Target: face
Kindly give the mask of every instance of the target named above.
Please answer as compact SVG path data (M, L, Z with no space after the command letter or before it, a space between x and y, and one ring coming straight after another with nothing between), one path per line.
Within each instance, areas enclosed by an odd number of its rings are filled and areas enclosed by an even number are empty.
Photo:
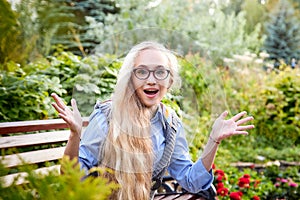
M141 101L145 106L150 107L157 106L161 101L171 84L171 76L168 71L164 71L169 69L169 62L165 54L158 50L152 49L148 49L140 52L135 61L134 69L136 74L140 77L140 79L132 72L132 77L133 85L138 96ZM147 70L151 70L149 77L145 76L148 72ZM166 74L163 73L167 73L169 75L163 79Z

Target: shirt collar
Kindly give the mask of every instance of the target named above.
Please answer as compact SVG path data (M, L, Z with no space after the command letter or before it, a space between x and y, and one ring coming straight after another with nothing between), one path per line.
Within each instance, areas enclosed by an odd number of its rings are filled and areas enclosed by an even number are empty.
M159 106L155 115L151 120L152 123L158 120L162 123L164 129L166 128L165 121L167 121L170 125L171 121L171 115L170 108L169 108L163 104L161 103Z

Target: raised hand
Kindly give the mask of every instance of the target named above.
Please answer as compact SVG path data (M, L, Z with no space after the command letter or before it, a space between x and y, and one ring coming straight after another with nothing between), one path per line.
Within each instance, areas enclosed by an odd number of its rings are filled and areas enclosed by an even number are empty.
M245 135L249 133L245 130L248 130L254 128L254 125L243 125L246 123L254 119L250 116L243 118L242 117L247 114L245 111L239 113L227 120L225 118L227 117L228 113L229 112L225 111L217 118L213 125L212 130L210 137L217 143L224 139L233 135L238 135L243 134Z
M71 131L71 134L78 136L79 138L81 137L82 123L82 118L77 106L75 99L72 99L71 102L72 109L67 106L63 101L56 93L52 93L51 95L55 101L55 103L52 103L52 105L56 110L59 114L59 115L68 125Z

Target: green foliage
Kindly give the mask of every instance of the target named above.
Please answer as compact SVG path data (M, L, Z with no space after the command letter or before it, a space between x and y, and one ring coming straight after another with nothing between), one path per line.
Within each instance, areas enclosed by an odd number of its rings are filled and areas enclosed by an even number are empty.
M56 91L59 94L65 93L61 86L59 78L55 77L49 77L44 74L36 73L37 72L30 73L26 73L20 68L14 72L1 71L0 76L0 121L18 121L29 120L44 119L48 117L51 112L51 100L49 96L50 92Z
M48 57L49 61L49 67L43 71L39 72L45 74L50 77L56 77L60 80L62 84L62 88L66 91L66 94L63 94L68 98L64 99L68 102L70 102L74 85L75 84L74 77L78 74L80 69L84 67L85 64L80 56L77 56L69 52L63 52L58 52L53 55L55 56L52 56Z
M266 25L266 31L267 37L264 44L263 49L267 51L270 55L270 59L279 62L281 59L285 61L285 63L290 63L291 59L294 58L299 59L300 48L300 18L295 15L295 10L290 2L285 0L279 0L276 7L274 9L270 14L270 18Z
M245 29L247 33L251 33L253 29L254 30L256 25L259 24L263 24L266 19L266 14L265 16L266 10L265 6L260 3L259 2L259 1L248 0L244 0L242 5L242 9L246 14L246 16L245 17L247 22L245 26Z
M179 94L181 98L178 103L183 113L182 119L185 126L184 126L187 133L186 135L190 145L190 151L193 158L195 161L199 156L199 149L201 150L207 138L215 112L219 112L216 110L222 109L219 104L222 104L222 90L219 90L219 86L220 88L218 77L214 68L210 66L211 65L198 55L191 55L180 59L180 67L181 65L180 73L182 80L182 85ZM214 95L219 97L218 101L212 100Z
M23 63L25 57L27 56L19 53L23 51L22 45L22 41L21 34L20 25L17 20L19 16L15 12L11 10L10 4L5 0L0 0L0 55L0 70L9 70L7 64L11 62Z
M106 98L109 98L115 85L117 73L121 63L114 56L106 55L102 55L98 57L93 56L82 58L71 53L67 52L59 52L50 57L50 65L43 73L50 77L58 77L61 81L62 87L66 92L63 97L67 104L71 103L70 102L71 98L75 98L77 101L77 105L83 116L89 116L92 111L95 104L98 100L106 100Z
M278 159L294 161L298 161L297 149L299 148L299 115L300 117L299 108L299 69L293 70L287 66L285 70L269 73L262 70L262 68L253 64L246 64L236 59L229 67L222 69L222 75L224 83L224 90L226 94L227 103L233 114L243 110L247 111L249 115L254 116L254 121L255 129L251 130L249 136L238 136L232 137L222 143L219 153L222 161L222 156L226 156L224 160L239 161L247 161L258 162L257 156L264 156L266 160L274 160ZM236 151L230 153L231 156L226 155L230 149L236 149ZM250 153L248 149L253 149Z
M222 57L243 52L247 50L258 51L262 43L263 38L259 34L260 32L259 23L250 34L244 31L246 23L244 12L237 14L225 14L219 9L210 9L210 5L204 2L198 3L194 2L176 1L162 1L156 5L147 1L143 1L133 2L121 0L119 3L121 9L119 15L108 15L105 19L105 29L100 25L94 22L89 25L95 27L95 34L100 32L98 40L102 42L99 46L99 51L108 50L107 46L112 47L110 53L116 54L121 51L123 53L131 46L143 40L155 40L163 42L178 52L185 54L190 51L205 53L214 61L218 64L222 61ZM213 14L207 11L214 10Z
M300 111L299 107L300 103L300 92L299 71L287 69L278 73L273 73L269 75L268 80L265 80L266 86L261 92L261 97L264 103L264 109L257 113L258 133L258 137L265 136L257 144L265 143L278 149L282 149L288 146L299 145L300 139L300 120L299 122ZM264 113L264 117L262 117L262 112Z
M75 54L80 55L85 55L92 50L97 42L94 40L94 36L89 35L89 31L94 27L87 27L87 21L91 20L102 24L107 13L114 13L118 12L118 8L116 6L114 1L101 1L101 2L93 0L77 1L70 2L58 0L52 0L50 1L36 1L37 19L39 26L39 30L40 36L39 41L42 46L44 55L50 55L52 46L63 45L66 51L71 51Z
M72 97L77 100L79 108L84 116L90 115L97 100L103 100L109 97L112 92L116 79L117 71L120 66L120 62L113 56L105 55L98 57L87 57L83 59L80 57L68 52L57 52L54 56L48 57L48 60L40 60L34 63L30 63L22 68L15 64L10 65L16 72L11 72L1 71L0 82L1 97L0 110L0 121L12 121L29 120L51 118L55 117L54 110L51 106L51 101L50 93L55 92L62 96L68 105Z
M96 102L99 101L104 101L109 99L113 91L116 81L117 74L121 65L121 62L113 56L109 55L104 55L98 58L93 56L84 59L85 65L82 67L77 75L73 77L74 86L73 93L72 97L76 99L78 107L84 117L90 115Z
M54 171L50 171L49 174L40 174L34 171L32 167L26 167L25 170L29 175L25 178L26 184L18 185L14 184L8 187L4 187L1 181L0 188L0 199L4 199L11 200L17 199L24 200L39 199L43 200L70 199L74 200L78 199L89 199L91 200L100 199L104 200L107 199L113 190L117 189L118 185L110 182L106 179L102 177L93 178L93 177L88 178L83 181L80 180L84 176L84 172L80 170L79 165L74 166L76 161L75 159L71 161L65 158L61 162L62 169L64 173L61 175ZM96 168L98 169L92 169L97 171L101 174L106 172L102 169ZM4 175L2 172L6 170L2 165L0 165L1 169L1 176Z

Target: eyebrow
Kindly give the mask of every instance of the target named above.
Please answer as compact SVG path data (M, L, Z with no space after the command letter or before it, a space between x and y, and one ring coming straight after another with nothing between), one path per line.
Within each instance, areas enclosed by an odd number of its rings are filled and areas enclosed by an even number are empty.
M162 65L158 65L153 67L156 69L158 68L162 68L166 69L168 68ZM138 65L137 68L149 68L149 66L145 65L141 64L143 65Z

